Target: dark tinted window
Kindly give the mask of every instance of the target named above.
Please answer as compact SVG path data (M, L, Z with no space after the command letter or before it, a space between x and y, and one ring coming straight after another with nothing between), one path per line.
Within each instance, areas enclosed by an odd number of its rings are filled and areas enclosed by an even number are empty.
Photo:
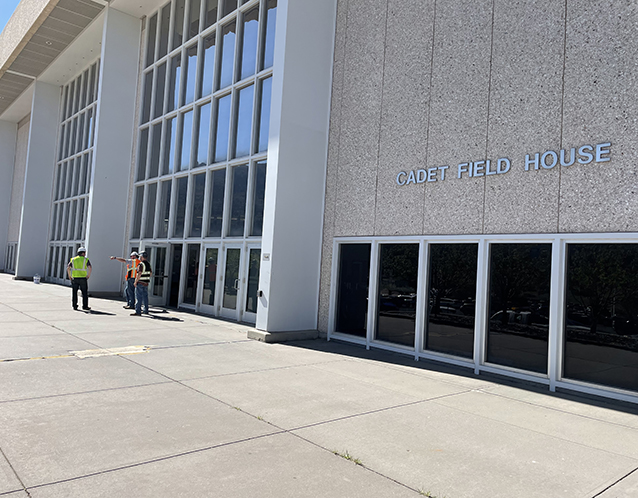
M378 309L376 339L414 347L418 270L418 244L382 244L380 248L379 283Z
M335 331L366 338L366 325L368 309L368 297L371 244L341 244L340 249L338 292L337 299Z
M474 244L430 244L428 302L426 348L430 350L469 358L473 358L474 329L475 317L477 259L478 246Z
M623 389L638 390L638 374L636 368L638 362L638 244L569 244L567 254L564 362L564 377Z
M490 278L487 350L487 362L543 373L547 373L547 358L551 264L551 244L493 244L491 248L490 263Z

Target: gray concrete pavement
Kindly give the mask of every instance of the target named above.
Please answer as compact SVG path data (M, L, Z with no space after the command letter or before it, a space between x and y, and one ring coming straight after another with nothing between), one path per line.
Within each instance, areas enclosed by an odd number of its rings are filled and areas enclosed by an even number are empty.
M629 498L638 496L638 407L565 393L550 394L542 388L493 377L476 377L469 371L323 340L271 345L246 339L250 327L183 312L155 310L150 317L134 318L116 300L92 299L93 314L72 311L69 288L14 280L0 273L0 496L15 498L123 497L160 498L190 497L273 498L373 497L504 498ZM147 346L126 354L80 358L71 352L110 348L112 354L130 346Z

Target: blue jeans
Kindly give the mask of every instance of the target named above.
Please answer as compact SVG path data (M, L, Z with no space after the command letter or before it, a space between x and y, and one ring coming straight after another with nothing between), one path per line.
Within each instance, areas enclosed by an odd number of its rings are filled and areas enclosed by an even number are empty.
M125 294L127 301L127 305L131 307L131 308L135 307L136 300L135 295L136 293L134 284L135 280L134 278L128 278L126 282Z
M144 313L148 313L148 285L144 285L140 283L135 287L136 291L136 297L137 301L135 309L137 314L141 314L142 310L142 307L144 307Z

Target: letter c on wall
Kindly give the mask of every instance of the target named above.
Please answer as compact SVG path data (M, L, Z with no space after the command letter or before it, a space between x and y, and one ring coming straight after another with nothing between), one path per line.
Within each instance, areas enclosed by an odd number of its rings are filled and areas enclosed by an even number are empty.
M400 178L402 174L404 177L407 176L407 173L402 171L398 173L396 179L396 183L400 186L404 186L406 182L406 181L404 178L401 182Z

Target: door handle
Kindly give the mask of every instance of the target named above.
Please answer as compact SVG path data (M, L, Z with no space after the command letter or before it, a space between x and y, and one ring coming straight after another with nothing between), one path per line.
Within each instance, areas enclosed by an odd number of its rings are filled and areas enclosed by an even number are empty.
M234 286L232 287L236 290L238 290L239 280L240 279L235 279Z

